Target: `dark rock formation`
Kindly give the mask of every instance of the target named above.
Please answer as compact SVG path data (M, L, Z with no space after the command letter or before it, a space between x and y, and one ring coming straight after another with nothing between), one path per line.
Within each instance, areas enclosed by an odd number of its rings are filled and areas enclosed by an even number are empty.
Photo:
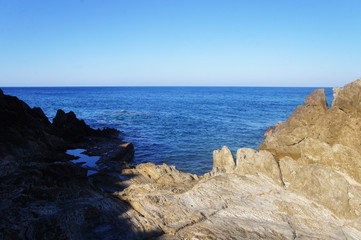
M64 139L73 143L76 142L80 142L85 140L90 137L117 137L120 132L115 129L106 128L102 130L98 129L96 130L89 127L83 120L79 120L76 116L74 112L70 111L69 113L65 113L64 111L59 109L53 121L52 128L52 132L54 135L62 137Z
M35 157L39 159L43 158L45 155L53 153L58 148L62 147L63 140L57 136L50 134L51 124L48 119L40 108L35 108L31 109L27 104L15 97L4 95L0 95L0 159Z
M84 140L83 137L88 136L94 135L96 131L88 126L83 120L79 120L76 116L74 112L70 111L69 113L65 113L64 111L59 109L54 119L53 120L53 130L54 134L60 136L65 139L75 141L79 141Z
M160 230L151 222L141 223L145 220L126 204L119 200L108 195L91 182L96 179L99 186L105 183L107 179L96 176L108 176L110 168L113 177L119 178L123 166L129 167L134 153L134 146L130 143L125 143L118 137L119 131L113 129L95 130L86 125L84 121L77 119L74 113L65 113L59 110L52 124L40 108L31 108L22 101L15 97L5 95L0 90L0 239L100 239L139 238L159 234ZM87 177L87 169L68 160L72 158L64 153L67 148L84 148L91 154L101 156L97 174ZM147 224L148 229L143 229L139 227Z

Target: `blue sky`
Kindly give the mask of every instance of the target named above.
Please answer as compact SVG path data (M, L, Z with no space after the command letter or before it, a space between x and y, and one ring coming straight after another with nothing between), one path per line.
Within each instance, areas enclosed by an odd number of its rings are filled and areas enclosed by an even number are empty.
M314 86L319 87L340 86L361 77L361 1L357 0L272 0L226 1L180 0L148 1L126 0L120 1L102 0L71 0L33 1L23 0L0 0L0 86L195 86Z

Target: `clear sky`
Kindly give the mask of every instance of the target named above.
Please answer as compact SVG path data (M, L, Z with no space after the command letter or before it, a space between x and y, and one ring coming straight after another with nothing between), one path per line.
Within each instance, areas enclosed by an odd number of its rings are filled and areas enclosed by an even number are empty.
M0 86L174 86L315 86L319 87L340 86L361 77L361 0L250 0L246 1L208 0L166 0L162 1L154 0L68 0L0 0Z

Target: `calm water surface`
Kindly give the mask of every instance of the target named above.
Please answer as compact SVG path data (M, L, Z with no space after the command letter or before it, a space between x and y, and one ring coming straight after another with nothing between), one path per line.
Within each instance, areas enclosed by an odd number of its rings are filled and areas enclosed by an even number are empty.
M193 173L202 174L212 169L212 153L214 149L219 149L226 144L234 153L240 147L256 148L264 138L263 135L269 126L275 125L279 121L285 121L298 105L302 104L308 94L312 92L315 88L283 88L241 87L61 87L55 88L45 87L43 88L3 88L4 93L17 96L32 107L41 107L50 120L55 116L57 109L62 109L66 111L74 111L78 117L85 120L87 124L95 128L112 127L120 130L125 141L133 142L136 150L134 163L153 162L158 164L165 163L176 166L181 170ZM326 95L329 105L332 100L332 88L326 88Z

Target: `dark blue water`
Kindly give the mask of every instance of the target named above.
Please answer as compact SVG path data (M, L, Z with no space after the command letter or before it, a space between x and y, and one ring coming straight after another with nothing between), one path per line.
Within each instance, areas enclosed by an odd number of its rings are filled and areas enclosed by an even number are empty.
M234 152L240 147L256 148L264 138L263 135L269 126L275 125L279 121L285 121L298 105L302 104L306 97L315 88L274 88L230 87L70 87L60 87L58 88L3 88L4 93L17 96L32 107L37 106L42 108L47 116L51 119L55 116L57 109L68 111L73 110L79 118L83 119L91 126L96 128L113 127L120 130L124 139L133 143L136 150L134 163L153 162L158 164L165 163L176 166L181 170L193 173L202 174L212 169L212 151L226 145ZM332 89L326 88L327 101L332 102Z

